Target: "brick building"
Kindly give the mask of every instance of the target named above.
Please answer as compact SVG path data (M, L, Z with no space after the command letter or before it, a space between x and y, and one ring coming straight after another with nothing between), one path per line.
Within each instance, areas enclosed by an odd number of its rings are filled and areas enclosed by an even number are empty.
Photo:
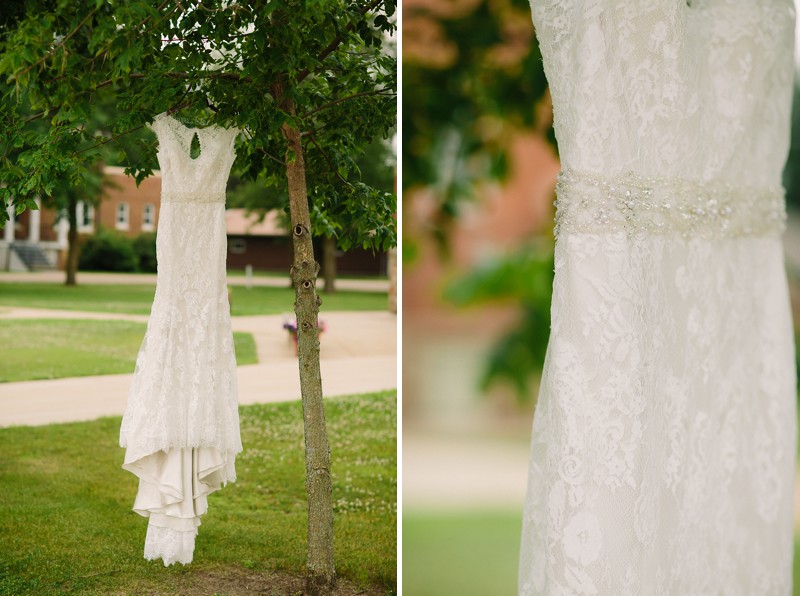
M99 229L114 230L129 237L135 237L143 233L156 231L160 209L161 175L157 170L137 187L133 178L125 175L122 167L106 166L104 170L106 180L102 200L97 206L79 201L77 209L78 231L80 235L92 235ZM62 269L66 258L68 222L65 217L59 218L53 209L41 208L37 211L26 211L16 217L9 209L11 220L6 226L0 244L0 270ZM256 270L288 271L292 258L291 238L281 226L277 212L270 212L260 223L256 214L247 215L244 209L229 209L226 213L228 244L228 269L243 269L249 264ZM340 273L362 275L385 275L387 271L387 255L357 248L337 255L337 268ZM320 242L316 253L322 254Z

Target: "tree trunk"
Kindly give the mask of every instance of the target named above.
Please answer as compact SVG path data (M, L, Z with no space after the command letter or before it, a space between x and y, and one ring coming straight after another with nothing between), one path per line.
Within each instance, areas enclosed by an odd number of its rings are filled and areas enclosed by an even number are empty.
M308 570L306 590L309 595L314 596L331 593L335 587L333 518L331 469L331 459L325 422L319 352L318 312L321 302L315 288L319 265L314 258L307 194L304 159L299 131L286 123L282 129L287 142L286 160L293 242L293 261L291 276L295 287L299 369L304 422L306 477L306 486L308 502Z
M397 314L398 309L397 305L398 301L397 290L397 248L391 248L388 253L388 277L389 281L388 300L388 307L390 312Z
M70 191L68 198L68 204L67 213L69 225L68 234L68 247L66 263L65 265L66 275L65 286L76 286L76 274L78 266L78 257L79 253L78 248L77 197Z
M323 265L324 291L327 295L335 292L335 281L337 272L336 253L337 250L335 238L325 236L323 242Z

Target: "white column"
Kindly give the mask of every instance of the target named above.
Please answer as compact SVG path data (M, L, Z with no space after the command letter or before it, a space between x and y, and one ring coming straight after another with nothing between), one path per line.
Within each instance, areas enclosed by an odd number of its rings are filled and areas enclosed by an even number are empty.
M8 216L9 218L5 225L4 230L4 241L10 243L14 242L15 215L15 209L13 205L8 205L7 210Z
M41 201L38 197L35 201L38 209L36 210L29 210L29 231L28 240L33 243L38 243L40 239L41 211Z
M68 231L69 225L67 215L65 211L58 220L56 228L57 234L57 242L60 248L64 248L68 245Z

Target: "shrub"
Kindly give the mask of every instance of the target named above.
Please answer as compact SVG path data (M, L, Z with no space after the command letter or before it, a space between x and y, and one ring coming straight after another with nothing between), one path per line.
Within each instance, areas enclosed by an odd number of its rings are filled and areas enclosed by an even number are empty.
M81 248L79 263L79 269L86 271L110 271L133 272L138 271L139 265L139 259L132 240L115 232L101 229L95 234L87 238Z
M143 233L133 239L133 246L138 258L138 270L144 272L155 273L157 270L156 247L156 233Z

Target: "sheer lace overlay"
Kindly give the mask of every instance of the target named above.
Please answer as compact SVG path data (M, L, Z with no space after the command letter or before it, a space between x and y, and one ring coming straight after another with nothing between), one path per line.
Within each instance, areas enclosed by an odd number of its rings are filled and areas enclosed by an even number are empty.
M796 419L794 344L780 236L784 215L780 173L788 151L795 13L790 0L676 0L652 2L533 0L532 12L554 103L555 124L564 171L557 186L557 233L551 336L534 423L521 552L519 591L520 595L770 595L791 595Z
M169 116L158 115L151 124L159 139L158 159L162 169L162 191L157 240L158 273L156 291L145 337L140 350L120 433L120 445L127 448L123 467L139 477L139 490L133 510L150 520L145 545L145 558L162 558L165 564L191 562L199 518L207 509L206 496L235 478L235 457L242 449L239 430L235 360L226 283L225 185L234 159L233 146L237 130L215 127L191 130ZM202 150L196 159L190 158L190 145L196 133Z

